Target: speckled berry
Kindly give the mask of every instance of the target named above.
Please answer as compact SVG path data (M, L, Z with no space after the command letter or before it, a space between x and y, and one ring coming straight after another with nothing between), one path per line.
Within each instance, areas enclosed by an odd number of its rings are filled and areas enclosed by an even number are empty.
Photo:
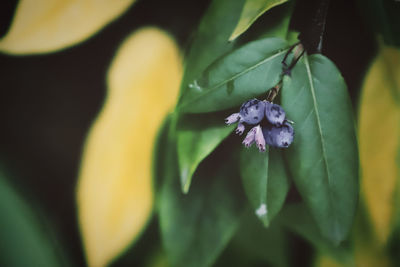
M267 144L273 147L285 148L289 147L292 142L293 142L294 136L294 130L291 124L287 122L284 122L283 125L279 126L269 125L263 127L263 133L265 140Z
M239 114L240 114L241 120L248 124L253 125L260 123L263 118L264 118L265 110L265 102L257 99L253 99L246 102L241 106Z
M285 112L282 107L276 104L266 101L264 101L265 105L265 116L270 123L276 126L279 126L283 124L285 120L286 115Z

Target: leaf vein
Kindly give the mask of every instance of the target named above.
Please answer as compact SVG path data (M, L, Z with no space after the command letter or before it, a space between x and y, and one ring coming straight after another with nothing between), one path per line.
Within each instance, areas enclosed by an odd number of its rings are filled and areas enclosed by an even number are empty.
M330 189L331 187L331 175L329 165L327 159L326 149L323 141L324 137L321 124L317 101L315 91L312 73L311 74L310 64L308 60L308 55L306 54L304 58L305 58L305 64L307 72L308 79L310 84L310 88L313 100L313 105L316 116L318 128L320 136L321 142L321 148L323 156L324 161L324 165L326 169L328 185ZM330 201L329 205L332 207L332 212L335 213L335 210L332 206L334 202L333 199L332 195L331 190L328 190L328 193ZM336 215L334 214L333 218L334 218L335 222L337 219Z
M264 64L269 61L274 59L287 52L287 49L286 49L282 51L264 59L240 72L223 81L212 87L207 89L204 93L194 98L190 101L183 105L181 105L180 109L193 103L197 101L199 97L203 97L211 93L216 89L231 81L232 81L247 73L256 68Z

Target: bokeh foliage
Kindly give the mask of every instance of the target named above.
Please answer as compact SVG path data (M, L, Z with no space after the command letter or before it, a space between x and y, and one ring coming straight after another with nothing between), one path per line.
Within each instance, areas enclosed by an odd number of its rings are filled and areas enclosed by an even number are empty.
M52 3L20 0L9 32L0 41L3 62L0 80L6 88L17 88L17 93L5 93L2 107L7 126L2 134L5 138L2 155L11 172L4 177L2 200L3 225L0 262L13 267L28 259L32 266L84 265L97 266L113 265L166 266L245 266L308 266L312 263L318 266L388 266L398 264L399 230L399 95L400 62L396 30L398 3L392 2L358 4L354 1L331 1L322 55L305 55L289 77L284 77L281 102L295 123L296 134L295 144L285 152L273 149L264 154L240 148L240 139L230 134L233 128L223 125L223 118L237 109L241 102L249 98L262 96L280 80L280 61L289 45L304 28L298 18L310 18L319 1L304 1L216 0L186 5L182 2L141 1L128 10L133 1L120 1L117 6L104 1L99 4L91 1ZM56 130L55 141L44 138L53 124L39 119L60 108L60 103L74 104L72 98L61 97L68 89L61 82L70 78L73 65L62 65L61 56L72 59L75 64L97 58L105 58L99 66L80 68L89 74L72 80L77 92L89 88L81 104L93 103L89 109L81 108L84 121L68 127L79 126L74 153L68 160L76 162L70 170L64 198L50 194L45 179L29 179L44 175L41 169L46 163L37 151L46 146L63 155L54 143L64 142L71 137ZM26 102L33 108L50 102L55 103L30 122L24 122ZM53 79L42 89L38 85L30 100L24 92L29 89L29 82ZM44 143L40 146L15 144L25 136ZM61 93L60 102L40 96L46 92ZM61 198L69 210L64 220L58 202ZM264 203L268 214L258 219L255 213ZM161 28L142 29L125 39L134 30L150 24ZM77 221L81 227L83 249L79 248ZM56 180L50 184L61 192L63 183ZM361 169L359 177L357 143L360 148ZM69 115L72 121L80 119L81 115L76 112ZM36 73L46 69L53 75L48 77ZM76 182L78 196L77 207L73 202ZM181 56L184 63L184 74L181 82ZM32 243L36 244L35 250L24 249ZM361 185L360 198L358 202L358 177ZM349 22L346 28L340 27L340 22ZM39 175L26 175L33 170ZM89 81L98 81L95 88ZM38 213L47 219L38 220ZM104 27L119 16L115 23ZM59 52L51 55L31 55ZM71 231L76 238L67 237ZM103 47L109 48L103 56ZM78 220L73 217L77 209Z

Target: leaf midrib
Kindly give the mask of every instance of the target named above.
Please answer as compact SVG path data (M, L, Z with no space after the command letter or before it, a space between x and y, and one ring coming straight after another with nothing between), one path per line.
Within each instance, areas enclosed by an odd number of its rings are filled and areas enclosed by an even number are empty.
M284 50L264 59L244 70L221 82L214 86L208 89L202 94L194 98L190 101L185 104L184 104L177 108L181 109L195 102L200 98L205 96L215 91L215 89L216 89L229 82L236 79L241 76L256 68L269 61L287 52L288 49Z
M323 155L323 159L327 175L327 179L329 188L331 188L331 175L329 171L330 170L326 154L326 150L323 139L323 135L322 130L319 113L318 109L318 105L316 99L315 90L309 61L308 60L308 56L306 53L304 56L305 60L305 64L307 72L307 74L310 86L310 90L312 95L313 101L313 105L316 116L321 143L321 147ZM335 209L333 207L333 199L332 195L331 190L328 190L329 200L330 200L329 204L330 205L333 213L334 227L336 227L337 222L337 218Z

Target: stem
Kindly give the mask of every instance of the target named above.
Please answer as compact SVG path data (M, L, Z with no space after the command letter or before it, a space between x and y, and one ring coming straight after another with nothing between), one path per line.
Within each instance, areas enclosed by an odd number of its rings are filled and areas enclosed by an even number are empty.
M280 80L277 85L276 85L268 91L268 94L266 100L270 102L273 102L282 87L283 79L284 75L290 75L291 72L299 60L303 55L305 52L304 46L299 42L291 46L282 61L283 66ZM288 56L293 49L294 49L294 56L289 66L286 62Z
M299 9L297 9L301 11L298 21L300 33L299 38L305 47L308 54L321 53L323 45L323 39L325 31L326 26L326 22L330 0L298 0Z
M292 50L298 45L302 43L298 42L296 43L291 46L290 47L286 53L281 63L286 67L287 66L286 62L287 58Z
M321 0L318 8L316 14L316 18L315 18L317 25L316 27L319 34L319 39L318 44L316 49L317 53L321 53L322 49L323 37L325 29L327 12L328 11L329 3L330 0Z
M291 74L291 71L297 63L298 61L303 55L305 51L304 47L301 43L297 43L291 47L290 48L284 58L282 62L283 67L282 76ZM296 48L294 52L294 57L291 62L289 66L288 65L286 62L287 57L294 48Z
M305 51L303 46L300 44L296 50L295 53L294 58L287 70L290 74L291 71L297 63L298 61L303 55Z
M280 90L282 87L282 78L278 83L278 84L274 86L274 87L269 90L268 95L266 100L270 102L274 102L273 101L278 94Z

